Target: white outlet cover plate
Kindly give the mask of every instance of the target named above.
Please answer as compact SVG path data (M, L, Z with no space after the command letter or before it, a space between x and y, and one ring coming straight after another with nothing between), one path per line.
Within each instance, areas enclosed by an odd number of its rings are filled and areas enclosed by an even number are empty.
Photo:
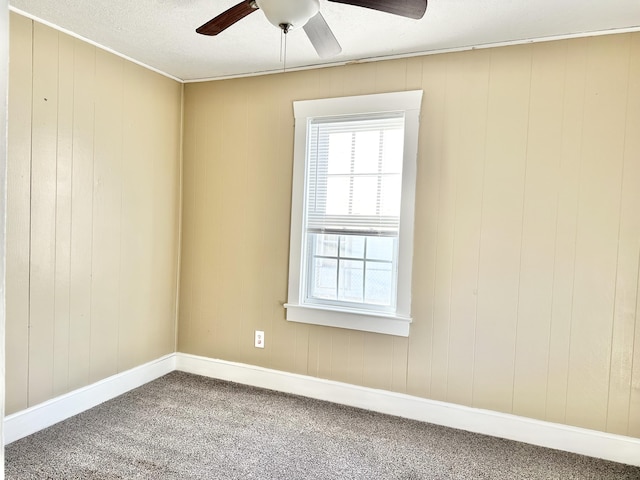
M256 329L255 334L255 347L258 348L264 348L264 331L257 331Z

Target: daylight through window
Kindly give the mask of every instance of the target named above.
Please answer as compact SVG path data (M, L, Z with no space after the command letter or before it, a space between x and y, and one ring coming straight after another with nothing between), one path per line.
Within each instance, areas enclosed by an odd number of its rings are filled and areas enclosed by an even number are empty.
M405 336L409 333L411 293L411 271L418 123L422 91L414 91L351 97L294 102L296 122L295 133L289 289L287 320Z
M311 120L309 127L306 212L306 255L307 263L306 290L309 301L321 303L328 301L380 309L380 307L395 308L395 288L397 276L397 244L401 199L404 123L404 113L395 113L387 115L351 116L337 119L325 118Z

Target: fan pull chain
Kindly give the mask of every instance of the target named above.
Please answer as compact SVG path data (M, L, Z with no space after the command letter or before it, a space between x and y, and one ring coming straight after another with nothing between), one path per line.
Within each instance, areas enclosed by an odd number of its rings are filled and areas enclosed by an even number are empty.
M283 72L286 72L286 67L287 45L287 34L291 27L290 24L283 23L279 25L281 29L281 34L280 57L280 61L283 62ZM282 41L284 36L284 42Z
M287 36L285 31L284 36L284 54L283 69L283 73L287 72L286 71L287 50Z

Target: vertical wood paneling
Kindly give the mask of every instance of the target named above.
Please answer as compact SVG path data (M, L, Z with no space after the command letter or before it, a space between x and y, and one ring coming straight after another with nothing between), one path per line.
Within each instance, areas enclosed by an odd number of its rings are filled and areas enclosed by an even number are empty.
M215 248L206 249L204 230L212 221L202 215L202 201L200 196L205 190L202 184L205 178L205 166L202 159L204 155L204 144L206 137L206 130L209 126L206 120L206 112L195 104L190 104L190 96L185 96L184 153L184 164L182 245L181 288L183 292L188 292L186 296L182 296L180 303L181 313L184 323L179 329L179 348L186 344L191 346L191 352L202 355L206 352L205 346L214 325L213 321L206 330L198 327L202 317L200 304L204 285L200 276L202 269L207 267L209 260L205 253L218 254ZM221 130L212 127L210 134L212 136L213 146L217 145ZM217 284L212 282L209 286L214 292ZM195 252L199 252L203 256L197 260ZM200 84L192 87L202 89ZM211 191L215 188L212 184Z
M543 419L638 435L640 359L637 320L638 265L637 188L637 140L637 99L630 93L639 80L635 58L640 58L639 33L482 50L185 86L185 195L180 332L180 351L242 362ZM413 321L408 339L285 322L283 305L287 282L294 100L375 93L405 88L424 90L419 143L414 251ZM253 349L253 330L260 327L266 331L266 351ZM595 360L586 356L596 346Z
M407 82L406 76L407 66L407 59L401 59L385 62L376 62L372 64L376 66L375 74L373 77L375 80L375 86L374 88L376 92L391 92L404 89Z
M370 333L365 333L364 344L364 358L363 381L365 385L381 389L391 390L393 375L393 337L386 335L378 335Z
M629 408L628 429L627 434L640 439L640 347L640 328L638 328L638 317L640 314L640 267L638 273L638 285L636 295L637 300L635 314L636 322L635 329L633 358L632 363L631 382L630 403Z
M121 190L118 245L120 249L118 266L120 278L117 284L119 299L118 322L110 328L117 328L118 371L147 362L173 350L174 326L171 320L175 306L174 297L165 292L175 291L175 283L171 280L177 259L166 252L176 250L177 238L174 220L177 214L179 142L172 123L156 123L158 118L180 118L179 86L177 92L168 83L147 71L125 62L122 66L121 82L124 86L122 106L122 161L119 167L118 186ZM158 95L167 98L167 102L158 102ZM160 143L156 142L159 135L165 140ZM165 279L159 283L152 279Z
M29 329L29 253L30 249L31 135L32 91L32 22L26 18L13 15L10 22L11 33L9 79L11 104L9 109L8 128L6 241L6 337L5 412L9 414L28 407Z
M527 148L527 163L524 196L522 237L517 318L517 335L515 349L513 412L520 415L544 419L546 411L546 394L550 339L549 335L553 293L553 280L557 219L558 175L559 159L554 153L562 150L562 104L564 93L566 45L561 43L540 44L533 52Z
M262 300L270 315L265 320L272 328L271 343L273 348L270 367L285 370L291 366L291 345L296 345L293 362L300 372L307 370L306 362L298 361L308 342L308 327L284 321L285 311L283 306L287 299L288 285L287 286L288 270L282 265L288 265L289 251L290 210L291 206L291 179L293 166L291 162L264 162L265 154L281 158L290 158L293 146L290 135L293 128L291 117L292 106L288 100L291 90L295 89L298 99L317 98L320 91L319 73L315 69L300 73L302 88L299 87L298 75L284 83L276 77L272 77L266 86L260 79L254 77L252 86L260 97L259 102L264 105L263 120L265 142L256 144L253 162L260 167L255 186L260 195L259 215L262 219L261 232L273 228L273 235L266 236L261 244L261 259L258 264L269 268L259 268L260 283L255 285L262 293ZM278 95L268 95L266 88L274 88ZM276 112L276 130L269 127L274 121L274 112ZM259 231L255 234L263 236Z
M406 70L404 90L417 90L422 89L423 61L423 57L412 57L406 59Z
M74 389L89 384L91 324L92 219L93 205L93 176L95 73L95 48L81 41L74 41L74 90L72 192L71 228L70 305L69 368L69 388Z
M270 227L265 221L269 215L266 209L268 202L264 201L264 179L269 177L268 165L263 162L261 156L261 147L272 148L269 139L269 113L274 110L274 99L265 97L259 89L254 88L255 79L246 79L243 86L248 92L247 104L255 107L247 110L246 127L251 133L254 140L246 144L247 169L244 190L255 194L261 201L248 203L245 216L243 248L246 252L242 263L243 297L246 299L242 307L242 320L240 337L253 339L255 330L265 331L265 338L269 337L269 349L256 349L251 341L241 341L239 347L243 358L251 359L251 363L257 365L291 365L295 349L286 348L295 341L294 330L282 322L274 324L272 320L273 310L279 305L275 301L270 305L266 304L261 285L268 283L265 268L255 268L270 257L263 244L250 248L251 239L261 236L261 232Z
M433 281L432 270L428 266L433 264L435 253L435 242L431 241L433 230L433 209L428 215L418 210L415 217L413 287L412 301L413 319L407 344L407 370L405 374L405 391L411 394L427 396L431 383L431 343L432 321L425 318L425 313L431 308L425 292L433 291ZM420 130L418 144L417 175L416 182L416 205L427 201L430 205L437 197L437 174L438 162L436 158L426 154L431 143L426 135L431 133L431 126L437 125L442 111L442 98L437 94L444 90L444 79L442 74L437 75L437 58L414 57L407 59L405 74L405 89L410 90L423 90L424 94L422 110L420 116ZM436 68L431 69L424 63L428 61L436 61ZM423 268L416 268L421 264ZM421 213L422 220L418 219ZM427 84L429 89L424 89Z
M8 108L9 58L10 54L9 39L10 34L8 1L0 1L2 11L0 15L0 30L3 40L0 49L0 110L3 114L0 120L0 129L3 133L0 139L0 162L3 166L2 175L3 194L1 203L4 214L1 221L2 227L0 231L1 243L0 249L3 260L0 269L4 280L7 273L6 266L7 240L6 236L7 218L7 194L6 196L8 153ZM4 340L6 338L6 282L2 282L2 311L0 315L0 336L4 341L0 344L0 399L0 411L5 412L6 394L6 348ZM0 463L4 464L4 448L0 453ZM4 427L0 424L0 437L4 439ZM3 472L0 476L5 476Z
M338 96L358 95L367 94L375 90L376 74L376 70L377 66L373 63L367 63L369 64L353 65L347 65L344 69L343 83L341 88L341 92Z
M145 87L148 77L140 70L126 63L123 68L123 82L131 87L123 91L123 117L122 157L128 160L121 163L122 178L121 185L122 205L128 205L120 221L120 237L117 245L129 245L121 249L118 268L120 272L119 291L119 307L118 344L121 353L118 357L118 370L122 371L144 362L147 354L145 347L148 338L144 328L144 318L149 315L147 303L143 297L151 295L149 277L149 271L152 263L151 252L147 242L152 237L147 203L151 201L152 196L149 183L141 180L151 177L144 158L149 157L147 150L152 131L149 127L149 120L147 112L149 102Z
M305 375L308 374L308 363L309 341L309 333L310 325L301 324L295 326L294 355L294 362L292 370L293 372Z
M71 233L72 181L73 155L74 56L74 39L62 34L59 38L58 119L56 189L55 263L55 316L53 378L54 396L66 393L69 389L69 355L70 267Z
M195 289L194 274L196 263L193 258L198 251L194 248L195 236L194 231L197 217L196 182L196 161L197 103L194 95L185 96L183 108L183 133L182 198L181 252L180 281L181 292L189 292L185 295L180 294L179 309L180 327L178 331L178 342L177 347L178 351L186 351L189 344L193 350L194 346L193 340L190 342L194 315L193 304L193 294Z
M449 360L449 339L451 319L451 300L453 247L456 200L456 181L459 166L458 157L447 146L451 144L452 125L455 121L455 108L450 107L456 94L449 80L452 59L451 58L442 66L445 78L444 101L444 110L441 127L438 134L442 137L435 139L441 145L439 175L437 179L438 185L438 219L436 228L435 267L434 277L433 304L432 358L431 365L430 398L445 401L447 393L447 375Z
M638 436L640 419L636 419L636 425L632 424L631 409L640 410L638 395L632 398L633 386L632 368L633 370L634 334L640 327L637 310L640 264L640 216L637 211L640 204L640 127L640 56L636 52L640 52L640 36L630 37L629 64L627 87L628 97L625 114L626 125L624 143L620 206L620 216L614 304L613 330L606 431ZM636 392L640 391L640 386L636 379ZM640 347L636 342L636 348Z
M349 336L348 367L348 381L353 384L360 385L364 384L363 371L364 373L364 354L365 332L353 331L348 334Z
M142 350L142 362L148 362L173 351L175 347L176 283L176 273L178 238L180 135L179 130L181 99L181 86L171 80L142 69L147 94L141 97L145 100L140 107L144 113L144 122L147 126L144 137L140 138L143 155L134 159L142 164L139 169L144 173L138 178L137 185L148 185L148 193L139 206L148 225L147 236L140 239L137 231L131 232L121 240L121 253L133 243L141 242L142 249L147 252L146 263L141 266L145 276L144 287L141 293L144 308L140 323L142 335L134 347ZM120 224L128 216L131 203L122 202ZM123 158L123 163L135 160L128 155ZM142 286L137 284L134 291Z
M348 332L340 332L339 334L335 334L332 336L331 369L331 378L332 378L338 381L349 382L349 370L348 368L349 364L348 360L349 350L349 337Z
M259 214L259 209L254 202L249 201L249 196L245 195L245 201L241 202L242 208L240 216L232 215L234 222L239 220L237 241L235 247L244 252L241 262L236 263L236 270L231 277L237 276L244 301L239 308L234 309L241 327L240 335L237 346L239 355L246 355L248 349L255 351L256 347L251 347L251 341L240 341L240 339L254 339L255 322L265 322L262 318L264 311L261 307L261 299L259 283L248 279L261 277L261 270L256 268L263 256L260 248L250 248L257 233L256 225ZM239 168L232 174L238 175L238 184L240 189L246 192L257 192L258 179L253 176L260 170L253 165L259 161L259 157L252 157L256 147L255 143L244 141L240 138L240 134L233 129L242 145L233 155L226 158L233 158L229 165L234 165ZM255 98L247 87L247 80L235 84L235 88L248 92L242 113L243 117L240 121L249 130L255 110L249 106ZM232 211L229 204L224 204L223 211L228 214ZM267 357L271 351L266 349ZM230 335L236 338L235 332ZM270 318L267 323L270 327ZM223 251L229 252L228 248Z
M250 363L620 433L640 436L640 349L638 264L640 260L638 110L640 34L631 34L348 66L186 87L183 244L180 350ZM168 352L172 344L176 230L179 86L36 23L31 59L31 21L12 14L7 265L7 412L15 411ZM414 321L409 339L286 323L281 303L286 292L293 120L290 101L297 99L371 93L421 87L425 92L420 135L414 271ZM268 348L259 352L251 346L256 328L266 330Z
M629 36L590 38L585 97L580 187L574 279L573 313L571 331L569 379L567 397L567 423L600 430L606 429L606 419L611 349L620 212L621 182L624 146L626 102L629 58Z
M523 204L531 70L531 47L512 48L491 51L491 68L489 86L486 149L480 254L474 379L473 386L473 405L482 408L490 408L510 412L512 407L516 321L518 311Z
M324 92L331 97L338 97L346 95L344 92L345 81L344 80L350 69L345 66L345 68L337 68L339 67L328 68L326 74L322 75L323 85L323 92Z
M403 393L406 393L407 387L407 363L408 339L403 337L394 337L393 340L391 368L392 366L392 374L390 390Z
M118 283L120 263L121 192L122 134L122 60L98 49L96 55L95 86L96 90L95 113L95 126L93 172L93 209L91 307L91 341L90 380L94 381L117 373L117 349L119 314L119 296Z
M587 39L580 39L566 43L567 52L566 56L562 125L562 144L558 153L559 158L557 212L557 220L554 251L553 296L551 315L549 352L547 380L546 420L564 423L565 419L567 386L569 370L569 347L570 343L575 257L575 249L581 155L581 147L586 60L587 56Z
M478 286L477 282L482 211L482 199L484 175L487 104L490 61L490 50L456 56L450 67L449 82L451 86L450 104L451 126L448 135L452 158L456 158L459 165L456 172L456 189L454 235L452 242L452 254L450 331L447 347L450 351L447 375L447 401L469 405L472 401L472 395Z
M181 85L28 19L11 14L12 80L9 103L12 121L9 153L7 290L9 294L7 328L8 361L7 388L7 413L12 413L173 351L174 346L177 255ZM125 66L141 73L139 82L124 82ZM120 322L122 298L126 302L128 322ZM132 101L126 116L136 122L125 123L124 100ZM131 269L124 278L120 267L129 260ZM137 166L124 172L123 164ZM126 176L128 189L121 187ZM121 295L124 283L128 296Z
M319 354L318 331L318 327L314 326L309 326L308 341L308 355L306 359L307 363L306 368L308 375L313 376L319 376Z
M249 267L243 257L252 253L247 250L246 217L249 206L248 195L234 195L234 192L246 191L246 179L248 172L248 142L247 133L248 103L247 92L239 82L225 82L221 110L214 114L222 119L221 131L223 140L219 146L219 157L209 156L207 160L207 177L211 179L216 178L216 188L210 193L215 199L215 215L211 220L211 230L224 232L216 243L215 249L217 254L214 273L221 282L219 299L211 299L217 302L218 321L216 325L216 344L224 358L240 361L240 345L242 341L252 343L253 339L243 327L246 311L245 305L248 299L239 303L228 301L238 294L242 295L245 283L252 280L245 278ZM201 187L208 190L209 184L205 183Z
M29 405L37 404L52 397L53 391L53 377L55 302L54 294L55 274L55 241L56 192L57 131L58 83L58 32L50 28L36 23L33 32L33 84L32 129L31 196L30 301L29 376Z
M317 354L316 359L317 376L321 378L331 378L332 369L333 337L333 332L329 329L320 327L311 331L313 337L316 344L316 350Z
M628 118L625 157L625 174L623 186L623 214L627 225L630 232L633 224L637 226L638 217L636 208L639 203L633 203L634 207L630 210L626 210L629 195L638 195L638 183L640 151L639 138L637 134L640 110L638 106L640 87L640 35L632 35L631 40L629 79L628 87L631 97L631 101L627 112ZM634 329L631 357L631 367L629 387L628 428L626 434L640 438L640 246L637 251L638 270L636 274L636 300L635 311L633 311ZM620 377L626 377L624 361L628 356L624 353L619 357L614 357L612 361L612 367L622 369L621 374L612 374L611 381L619 381ZM614 399L613 406L618 406L625 402ZM633 193L625 189L626 184L632 189ZM635 242L640 242L640 238L636 238ZM630 176L628 183L626 174ZM612 421L620 422L619 418ZM618 361L622 357L621 365ZM624 408L621 415L624 416ZM623 389L627 386L623 384Z
M445 113L444 94L446 83L445 73L447 57L443 56L423 58L422 87L425 91L420 121L416 186L416 205L431 205L428 209L416 208L414 231L414 258L412 307L414 320L410 328L408 355L407 390L410 394L429 397L432 374L434 312L435 273L438 215L439 182L442 159L443 118Z
M195 168L196 176L194 188L198 203L196 211L196 222L194 226L194 246L202 255L197 261L193 274L195 286L193 294L193 310L199 314L193 318L198 323L203 321L202 313L207 312L211 321L195 330L194 341L203 353L209 346L217 348L224 341L223 336L219 334L219 325L223 317L218 304L213 297L208 303L209 296L208 291L223 291L225 278L221 263L223 255L217 244L207 248L207 239L215 235L216 230L222 231L229 227L223 224L220 213L220 205L226 193L221 177L213 175L214 170L212 165L214 158L219 158L225 132L223 126L224 96L215 96L217 107L215 112L199 108L195 143L197 164ZM214 102L207 98L208 104ZM207 208L211 212L207 216Z
M216 175L214 161L222 161L222 165L228 165L224 162L235 159L222 155L223 142L226 134L224 126L226 119L223 113L229 108L225 102L226 93L223 89L216 97L216 102L209 102L220 106L217 110L203 113L207 124L199 126L197 142L197 154L199 161L197 169L196 192L198 200L198 214L201 221L195 227L197 238L198 251L202 252L202 245L206 248L207 240L218 231L226 233L220 237L221 242L216 241L211 247L208 262L206 253L202 262L196 270L194 278L203 279L208 275L214 278L209 282L199 282L195 294L195 308L200 310L199 322L205 321L206 333L199 341L205 351L211 346L225 353L227 338L222 328L228 319L221 310L221 302L207 291L210 284L213 291L220 292L223 297L226 293L227 275L234 276L235 271L224 271L224 261L230 262L230 251L225 249L228 244L221 244L235 233L230 225L224 223L222 213L225 197L230 192L226 189L228 180L222 174ZM202 317L203 312L212 312L211 323ZM239 320L234 318L232 323L226 329L231 329ZM230 348L234 349L236 340L232 339ZM203 331L201 327L195 335L201 336ZM208 207L212 215L206 215Z
M265 188L266 184L276 180L281 171L263 160L263 155L278 155L280 128L269 128L279 116L280 94L266 96L254 78L246 79L240 87L248 93L247 104L256 107L246 109L246 127L252 139L247 143L246 158L246 172L244 190L252 193L259 201L245 203L246 212L243 227L243 243L235 254L236 261L241 270L238 274L242 277L244 302L242 315L241 336L251 341L240 341L239 347L245 358L252 358L254 364L280 369L295 362L297 348L291 348L296 342L295 328L287 323L274 321L282 318L284 310L282 304L287 297L280 287L281 283L273 281L274 268L281 262L279 243L287 240L281 236L278 243L271 238L251 248L247 248L254 238L261 238L264 231L278 223L276 212L269 208L272 192ZM255 330L265 330L266 346L264 350L254 349L253 340ZM308 72L309 84L313 86L313 72ZM281 229L288 230L288 224ZM261 285L269 285L266 289Z

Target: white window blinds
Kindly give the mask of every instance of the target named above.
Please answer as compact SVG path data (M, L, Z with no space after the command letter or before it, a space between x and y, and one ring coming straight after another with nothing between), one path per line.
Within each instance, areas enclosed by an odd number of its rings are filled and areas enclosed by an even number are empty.
M399 227L402 179L404 131L404 112L367 115L313 118L309 121L308 152L309 161L306 179L306 231L312 233L332 233L366 235L397 236Z

